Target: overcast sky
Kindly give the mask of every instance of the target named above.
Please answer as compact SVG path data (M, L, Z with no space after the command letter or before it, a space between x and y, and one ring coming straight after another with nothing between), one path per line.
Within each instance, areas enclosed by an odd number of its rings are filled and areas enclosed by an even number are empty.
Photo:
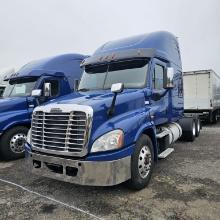
M92 54L95 49L107 41L139 34L151 32L157 30L166 30L171 32L178 36L182 53L183 69L185 71L211 68L220 74L220 0L153 0L93 0L0 0L0 69L7 67L18 67L32 60L58 54L73 52L88 54Z

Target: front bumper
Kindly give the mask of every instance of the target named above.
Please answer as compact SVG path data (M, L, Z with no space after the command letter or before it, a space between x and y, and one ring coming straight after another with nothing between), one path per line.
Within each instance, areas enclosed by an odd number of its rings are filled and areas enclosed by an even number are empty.
M67 159L30 152L26 152L28 166L32 173L51 178L59 180L73 183L81 185L100 186L107 186L116 185L125 181L131 178L130 166L131 158L130 156L125 157L117 160L109 161L88 161Z

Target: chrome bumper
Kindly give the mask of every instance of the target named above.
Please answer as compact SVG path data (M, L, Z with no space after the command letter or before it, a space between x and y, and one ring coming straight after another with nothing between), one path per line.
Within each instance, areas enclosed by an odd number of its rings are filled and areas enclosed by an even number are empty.
M131 157L129 156L118 160L110 161L84 161L67 159L39 154L35 153L29 152L27 156L27 160L28 166L32 173L51 178L59 180L73 183L81 185L102 186L107 186L116 185L130 179L131 175L130 170L130 163Z

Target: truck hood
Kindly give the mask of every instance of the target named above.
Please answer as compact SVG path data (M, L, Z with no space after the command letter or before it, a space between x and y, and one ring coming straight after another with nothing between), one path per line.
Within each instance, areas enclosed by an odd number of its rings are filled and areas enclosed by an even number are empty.
M45 104L74 104L91 106L93 109L93 113L94 115L93 120L96 121L96 126L97 126L104 121L107 121L109 118L107 112L111 105L113 97L113 93L109 90L103 91L104 90L100 91L96 91L84 92L73 93L69 95L61 97L55 100L53 100ZM145 100L144 91L139 89L126 89L122 93L117 95L115 107L115 112L113 116L114 117L118 116L126 112L133 111L139 108L144 107L145 104Z
M44 103L47 104L54 103L61 104L70 104L87 105L92 107L94 111L98 111L103 108L109 108L112 102L113 97L113 93L109 90L105 90L107 91L98 91L82 92L74 93L64 96L61 97L55 100L51 100L50 102ZM123 92L123 93L117 95L116 102L116 107L117 113L121 113L127 111L138 108L144 105L144 93L142 90L132 89L128 89L124 91ZM123 110L119 108L124 107Z
M27 108L27 102L26 97L15 97L11 98L1 98L0 101L0 114L5 112L16 111L22 110Z

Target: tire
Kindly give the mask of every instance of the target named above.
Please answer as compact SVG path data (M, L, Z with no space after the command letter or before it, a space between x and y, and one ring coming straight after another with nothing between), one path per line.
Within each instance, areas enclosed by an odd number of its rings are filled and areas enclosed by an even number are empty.
M208 123L212 124L216 124L218 119L217 115L218 117L217 111L213 111L212 113L211 111L209 112Z
M180 125L182 129L182 135L181 140L185 141L192 142L195 140L196 134L196 119L194 118L188 117L190 118L182 118L179 122Z
M201 122L199 118L197 118L196 121L196 135L194 136L199 137L201 129Z
M216 111L212 113L212 123L215 124L216 124L218 120L218 116L217 111Z
M21 126L17 126L19 127L15 127L5 132L2 136L0 142L0 156L5 160L11 160L21 158L25 156L24 148L24 144L26 141L27 134L29 129L27 127Z
M138 190L142 189L147 186L150 180L152 173L154 165L154 156L153 145L151 140L148 135L143 135L137 140L134 152L131 157L131 179L127 182L129 187L129 188L133 189ZM143 167L143 162L145 167L144 169ZM148 163L147 165L144 163Z

